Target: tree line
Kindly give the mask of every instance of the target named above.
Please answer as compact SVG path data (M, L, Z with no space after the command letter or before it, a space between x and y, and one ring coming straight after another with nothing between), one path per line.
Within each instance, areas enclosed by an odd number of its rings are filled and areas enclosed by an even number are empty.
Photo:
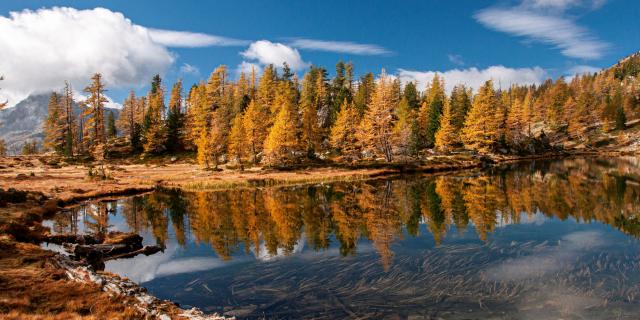
M481 153L533 153L545 151L550 135L588 146L595 144L594 133L625 129L629 118L637 119L640 103L640 86L636 77L639 72L640 56L635 55L602 72L546 81L539 85L515 85L502 89L490 80L476 90L460 84L447 93L443 77L436 75L422 92L413 81L402 85L398 78L386 75L384 70L377 77L368 72L355 80L352 63L337 62L334 78L329 78L326 68L311 66L300 80L285 63L280 69L269 64L259 77L255 71L241 73L234 82L224 64L214 69L207 81L202 81L185 90L181 79L171 87L167 106L165 99L167 90L159 75L153 77L148 95L138 97L133 90L125 100L118 119L109 112L105 121L105 89L101 74L95 74L84 91L89 96L80 103L82 112L77 116L73 111L73 97L68 83L62 91L51 95L48 118L45 124L45 148L69 156L90 153L98 145L112 145L117 138L126 142L132 151L147 154L168 154L193 151L202 167L215 167L224 162L242 168L247 164L284 165L329 158L349 162L364 159L380 159L387 162L419 159L428 152L448 153L465 150Z

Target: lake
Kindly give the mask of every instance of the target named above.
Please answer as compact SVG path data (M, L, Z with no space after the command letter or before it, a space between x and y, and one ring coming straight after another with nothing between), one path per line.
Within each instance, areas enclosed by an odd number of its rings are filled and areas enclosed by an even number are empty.
M484 171L471 171L434 176L414 175L399 178L288 187L207 192L162 191L115 201L91 202L58 215L49 225L56 232L105 232L111 230L140 232L146 244L161 244L167 247L163 253L107 262L105 269L136 281L158 297L213 312L245 318L277 318L284 319L317 318L462 319L636 319L640 311L640 195L640 160L631 157L611 159L577 159L525 162Z

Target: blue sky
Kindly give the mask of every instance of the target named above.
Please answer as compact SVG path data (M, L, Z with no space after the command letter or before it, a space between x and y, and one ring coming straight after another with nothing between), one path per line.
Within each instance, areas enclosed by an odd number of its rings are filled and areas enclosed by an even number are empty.
M259 67L270 61L290 61L301 74L309 64L324 65L332 74L335 63L340 59L353 61L358 74L370 71L377 73L383 68L405 80L415 80L422 84L436 71L444 73L449 85L469 80L471 86L488 77L496 78L504 85L514 82L538 82L542 79L610 66L623 57L640 49L640 2L629 0L398 1L45 1L3 0L0 4L0 46L10 50L0 50L0 73L5 75L0 96L14 100L34 91L50 90L52 85L69 79L75 87L84 86L82 74L98 71L105 73L110 83L110 96L119 103L129 87L143 92L151 74L161 72L169 84L181 77L188 85L206 77L217 64L226 64L233 75L242 63ZM110 20L120 12L132 25L144 27L152 41L125 35L132 30L123 19ZM102 52L114 52L95 59L82 56L88 46ZM105 27L93 30L90 25L94 15L102 20ZM31 13L28 19L20 16L24 9L46 9ZM71 7L77 11L54 12L52 7ZM39 81L30 78L47 73L47 79ZM108 9L100 12L87 11L97 7ZM68 32L73 36L66 40L60 35ZM61 15L57 20L46 13ZM9 12L18 12L18 17L10 16ZM78 12L86 14L85 18L78 18Z

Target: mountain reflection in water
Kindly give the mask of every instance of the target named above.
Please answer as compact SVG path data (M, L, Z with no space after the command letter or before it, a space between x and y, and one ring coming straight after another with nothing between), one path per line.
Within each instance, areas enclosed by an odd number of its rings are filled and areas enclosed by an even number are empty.
M140 232L146 240L168 246L163 254L109 262L106 269L132 278L160 297L212 311L251 317L382 317L392 315L404 317L483 318L489 316L511 318L630 318L639 311L640 251L636 239L639 234L640 163L635 157L609 160L586 159L528 162L490 171L436 176L411 176L395 179L275 188L200 192L163 191L116 201L89 203L58 216L51 226L56 232L106 232L113 229Z

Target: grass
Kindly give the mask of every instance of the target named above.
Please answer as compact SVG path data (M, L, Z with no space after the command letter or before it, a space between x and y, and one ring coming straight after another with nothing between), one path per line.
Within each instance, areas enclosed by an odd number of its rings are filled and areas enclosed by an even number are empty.
M379 174L374 175L367 173L362 173L354 172L354 173L338 175L322 175L300 176L285 176L277 178L244 179L242 180L204 180L186 183L179 186L182 189L188 191L205 191L238 188L269 187L302 185L320 183L327 183L341 181L359 181L373 179L379 176ZM396 172L388 171L386 175L398 174Z

